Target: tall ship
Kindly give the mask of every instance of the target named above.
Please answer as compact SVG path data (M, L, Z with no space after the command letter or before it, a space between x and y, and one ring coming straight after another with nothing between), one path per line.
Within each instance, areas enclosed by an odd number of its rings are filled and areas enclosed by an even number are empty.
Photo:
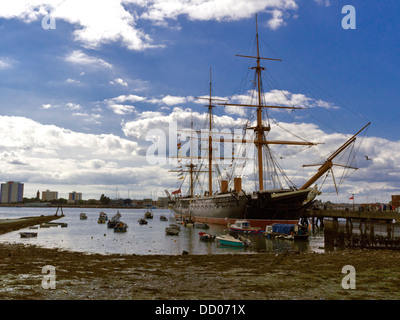
M252 226L265 228L269 224L280 223L297 224L301 218L306 218L306 211L314 202L319 192L315 183L328 172L335 166L334 160L347 149L354 144L358 135L368 127L369 123L356 133L321 163L315 174L299 187L294 186L266 189L265 178L270 178L271 174L267 173L267 169L286 176L282 169L274 158L271 148L277 145L312 147L320 143L304 140L294 141L272 140L268 137L271 130L270 123L263 120L263 112L270 109L304 109L296 106L287 106L269 105L264 102L264 95L262 89L262 73L265 69L261 64L262 60L275 61L283 61L279 59L261 57L260 53L258 29L256 15L256 55L236 55L245 58L255 60L255 65L251 68L255 73L254 81L255 103L249 104L237 104L212 98L211 70L210 74L210 88L209 97L201 99L207 99L208 137L202 139L201 143L206 142L206 155L198 158L204 159L207 165L200 165L192 163L193 157L189 157L191 161L183 165L181 162L179 170L170 170L182 176L184 172L189 179L189 193L182 197L181 188L171 193L165 190L170 200L170 206L177 217L189 218L197 222L220 224L234 223L237 219L246 219ZM214 153L213 146L214 141L225 143L234 143L244 146L253 146L254 150L255 175L258 185L256 190L249 191L242 189L242 176L236 176L232 175L228 178L220 178L218 182L219 190L213 190L213 171L221 158ZM224 107L245 107L253 111L254 119L252 123L245 128L246 134L239 138L234 136L215 139L213 132L213 109L219 106ZM208 189L201 194L195 194L195 185L199 175L208 175ZM186 158L178 155L180 159ZM234 187L229 189L229 184Z

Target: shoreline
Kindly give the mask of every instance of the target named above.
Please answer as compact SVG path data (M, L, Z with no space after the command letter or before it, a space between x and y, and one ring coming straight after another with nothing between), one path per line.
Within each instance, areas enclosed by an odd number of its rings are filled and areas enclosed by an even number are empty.
M400 252L387 250L345 250L328 253L297 253L293 252L273 253L210 255L131 255L113 254L109 255L91 254L42 248L32 245L14 244L0 244L0 299L5 300L152 300L277 300L297 299L301 300L400 299ZM354 266L356 273L356 289L344 290L341 284L344 276L341 269L347 265ZM56 289L43 289L41 285L43 279L42 268L50 265L56 268Z

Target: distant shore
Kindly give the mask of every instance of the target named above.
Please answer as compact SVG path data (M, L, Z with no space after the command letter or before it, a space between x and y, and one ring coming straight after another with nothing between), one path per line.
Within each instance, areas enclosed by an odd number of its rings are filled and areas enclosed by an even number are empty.
M70 204L61 204L62 208L105 208L126 209L146 209L149 207L141 206L128 206L106 205L90 205ZM20 203L16 204L0 204L0 207L20 207L45 208L52 207L56 208L60 206L60 204L27 204ZM166 207L158 207L155 209L169 209Z

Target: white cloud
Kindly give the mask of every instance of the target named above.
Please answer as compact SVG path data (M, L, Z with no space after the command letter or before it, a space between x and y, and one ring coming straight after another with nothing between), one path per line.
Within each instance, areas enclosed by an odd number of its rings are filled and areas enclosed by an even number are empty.
M80 110L81 108L82 107L78 104L73 103L69 102L70 103L66 103L66 107L71 110Z
M255 13L263 11L275 9L284 10L296 10L298 7L295 0L252 0L254 1L240 0L177 0L173 2L166 0L155 0L146 2L147 6L146 10L142 13L141 17L155 21L164 21L167 19L177 19L178 16L185 15L190 19L195 20L235 20L252 17Z
M130 105L113 104L109 104L108 107L109 108L115 113L120 115L124 115L132 113L135 111L135 107Z
M86 134L65 129L52 125L44 125L30 119L22 117L16 117L0 116L0 133L2 137L0 141L0 165L7 174L3 175L3 179L18 179L25 183L25 190L29 189L32 184L37 183L50 185L59 184L79 185L92 184L104 184L105 179L110 183L115 183L133 175L133 167L132 163L137 147L137 143L111 134ZM13 150L11 154L8 150ZM96 165L101 162L101 166Z
M49 109L53 107L51 104L43 104L42 107L42 109Z
M308 108L313 108L318 107L326 109L338 109L339 107L330 102L322 101L324 100L317 100L300 93L293 93L286 90L274 90L276 89L264 93L263 100L266 105L281 106L295 107ZM257 99L257 93L253 90L249 90L247 94L241 95L235 95L230 98L230 101L241 104L248 104L252 103L255 104L255 99Z
M73 33L75 40L81 43L85 48L97 49L104 44L119 42L130 50L144 50L148 48L161 47L163 45L154 45L152 37L138 26L139 19L151 20L157 26L168 26L167 20L175 20L180 16L185 16L192 20L235 20L249 18L258 12L268 12L273 15L268 25L272 28L278 28L284 24L283 17L285 13L297 10L297 0L177 0L173 1L167 0L112 0L107 1L87 0L83 1L73 0L17 0L13 1L0 1L0 18L11 19L19 19L27 23L37 22L50 13L52 18L65 21L73 25L75 29ZM319 2L323 0L315 0Z
M51 12L51 16L56 19L67 21L75 26L74 36L76 40L80 42L87 48L97 48L102 44L119 41L124 44L127 48L134 50L142 50L146 48L152 47L151 38L136 26L137 15L133 12L127 11L123 5L127 1L107 1L87 0L83 1L71 0L18 0L10 2L4 1L0 2L0 17L8 19L17 18L27 23L31 23L37 21Z
M8 58L0 58L0 70L9 68L13 66L14 62L14 61Z
M65 80L65 83L68 84L76 84L74 85L80 84L80 81L78 80L73 79L69 78Z
M275 10L272 11L272 17L267 23L270 28L274 30L278 29L280 27L285 23L283 19L283 12L280 10L275 9Z
M114 81L110 81L110 84L118 84L126 87L128 86L127 81L126 83L123 79L119 78L115 78L117 79L114 79Z
M129 102L137 102L146 100L146 98L141 96L131 94L129 95L121 95L110 100L110 101L114 101L119 103L123 103L128 101Z
M167 95L161 98L150 98L131 94L127 95L121 95L117 97L109 99L104 100L104 102L109 109L113 110L113 112L117 114L124 115L136 111L134 106L123 104L127 102L133 103L138 102L156 104L162 105L173 106L186 103L192 101L193 101L193 97L184 97Z
M102 59L91 56L90 56L86 54L80 50L75 50L69 54L65 57L65 61L75 64L88 66L96 68L101 68L103 67L111 69L112 65Z
M146 100L150 103L159 104L164 104L170 106L176 105L179 104L183 104L188 102L193 101L193 97L187 97L175 96L167 95L162 98L153 98Z

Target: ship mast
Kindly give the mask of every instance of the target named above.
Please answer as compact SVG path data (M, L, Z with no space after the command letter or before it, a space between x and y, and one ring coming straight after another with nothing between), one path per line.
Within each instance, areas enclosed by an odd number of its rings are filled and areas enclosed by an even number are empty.
M257 107L257 119L256 126L248 128L246 129L253 129L256 135L255 139L254 141L242 140L243 144L250 142L255 144L257 151L258 172L259 188L260 191L264 190L264 179L263 156L263 145L275 144L298 145L316 145L317 143L305 141L300 142L292 141L276 141L266 140L264 133L269 132L271 128L269 124L267 126L263 126L262 119L262 109L265 108L294 109L304 109L300 107L276 106L271 106L263 105L263 101L261 76L262 72L265 68L260 65L260 59L274 61L283 61L280 59L266 58L260 56L257 18L256 14L256 34L257 56L237 55L236 56L256 59L256 66L251 68L256 71L257 79L258 102L256 105L246 104L239 104L219 103L219 105L230 106Z
M262 153L264 132L270 130L270 127L263 127L262 122L262 107L261 84L261 72L263 69L260 64L259 41L257 19L257 14L256 17L256 31L257 53L257 66L252 68L255 69L257 74L258 96L257 120L257 125L255 129L256 135L256 144L258 156L259 185L259 191L263 190L263 180L264 182L263 173L263 158Z
M208 139L208 195L212 195L213 191L212 182L213 182L212 175L213 157L213 153L212 142L216 140L212 138L212 111L215 106L214 107L213 102L214 100L221 101L226 101L227 100L214 98L212 96L212 86L211 67L210 69L210 73L209 92L209 96L208 98L202 97L195 97L198 99L204 99L208 100L208 105L204 106L208 108L208 130L209 134ZM200 156L199 159L203 159Z
M212 108L214 107L212 104L212 90L211 71L211 67L210 69L210 73L209 94L209 103L207 107L208 107L209 117L209 129L208 150L208 170L209 190L209 195L212 195L212 138L211 134L212 126Z

